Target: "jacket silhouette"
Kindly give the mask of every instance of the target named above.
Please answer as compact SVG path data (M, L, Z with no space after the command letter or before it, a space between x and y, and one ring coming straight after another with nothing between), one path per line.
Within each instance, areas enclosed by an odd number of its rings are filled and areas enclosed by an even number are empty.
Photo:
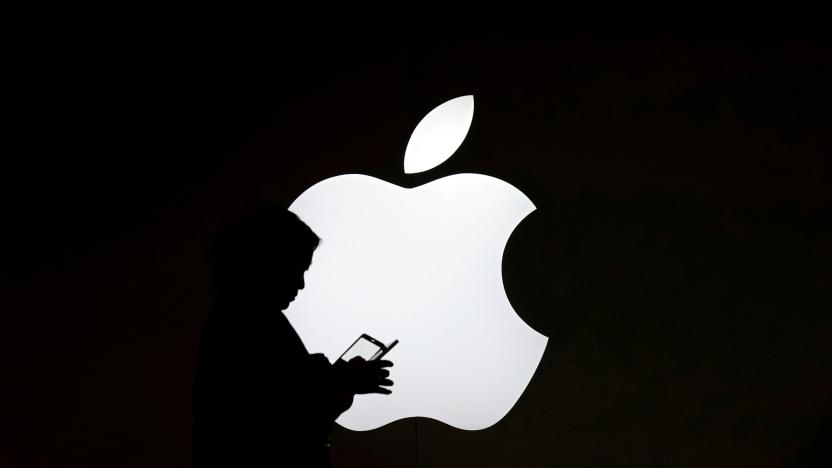
M390 393L387 367L391 365L388 361L368 362L358 359L333 365L321 354L310 354L282 312L304 286L303 274L309 267L319 238L291 212L275 207L262 207L240 222L221 230L216 239L214 249L217 296L203 327L194 378L194 424L193 467L300 466L329 466L329 438L334 420L353 403L353 395L359 393Z

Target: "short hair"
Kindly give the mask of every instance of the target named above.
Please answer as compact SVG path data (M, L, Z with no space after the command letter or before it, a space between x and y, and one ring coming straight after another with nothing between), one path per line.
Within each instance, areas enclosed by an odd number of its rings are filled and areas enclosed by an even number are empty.
M310 257L319 244L320 238L298 216L284 208L274 205L259 205L249 214L236 223L221 228L215 236L212 248L212 255L214 260L216 285L219 290L234 289L242 285L254 282L266 272L281 268L287 274Z

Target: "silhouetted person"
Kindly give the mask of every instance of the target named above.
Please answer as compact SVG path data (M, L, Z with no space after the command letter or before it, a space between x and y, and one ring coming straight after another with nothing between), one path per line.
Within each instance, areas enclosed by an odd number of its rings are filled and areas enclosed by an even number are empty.
M304 273L310 266L313 252L320 241L309 227L287 210L274 207L261 207L242 221L220 231L214 245L217 294L204 326L196 366L194 388L194 428L193 467L220 466L226 467L329 466L328 442L334 419L352 404L354 393L390 393L387 367L393 364L387 361L367 362L359 359L331 365L322 354L310 355L282 312L304 286Z

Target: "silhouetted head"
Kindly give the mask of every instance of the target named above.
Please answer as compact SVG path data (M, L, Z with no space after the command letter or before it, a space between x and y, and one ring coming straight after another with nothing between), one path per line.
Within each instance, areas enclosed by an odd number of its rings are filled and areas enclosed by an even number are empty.
M304 285L304 273L310 266L313 253L319 242L318 236L294 214L283 208L268 205L260 207L237 223L221 229L215 239L213 252L219 297L248 301L270 308L285 309Z

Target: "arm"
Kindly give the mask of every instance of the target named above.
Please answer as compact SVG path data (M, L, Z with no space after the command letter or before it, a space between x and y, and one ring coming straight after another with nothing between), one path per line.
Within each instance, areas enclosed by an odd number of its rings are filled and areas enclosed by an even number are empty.
M310 383L312 388L319 393L323 408L325 413L333 420L335 419L352 405L354 394L349 392L342 383L339 375L338 364L330 364L326 357L322 354L309 354Z
M389 378L389 372L388 368L392 366L392 362L384 360L374 361L366 361L358 356L347 362L339 360L334 364L330 364L323 354L310 355L310 366L318 376L323 376L324 380L317 383L323 388L329 390L323 392L328 404L332 418L336 418L350 407L354 400L354 395L375 393L382 394L390 394L393 383Z

